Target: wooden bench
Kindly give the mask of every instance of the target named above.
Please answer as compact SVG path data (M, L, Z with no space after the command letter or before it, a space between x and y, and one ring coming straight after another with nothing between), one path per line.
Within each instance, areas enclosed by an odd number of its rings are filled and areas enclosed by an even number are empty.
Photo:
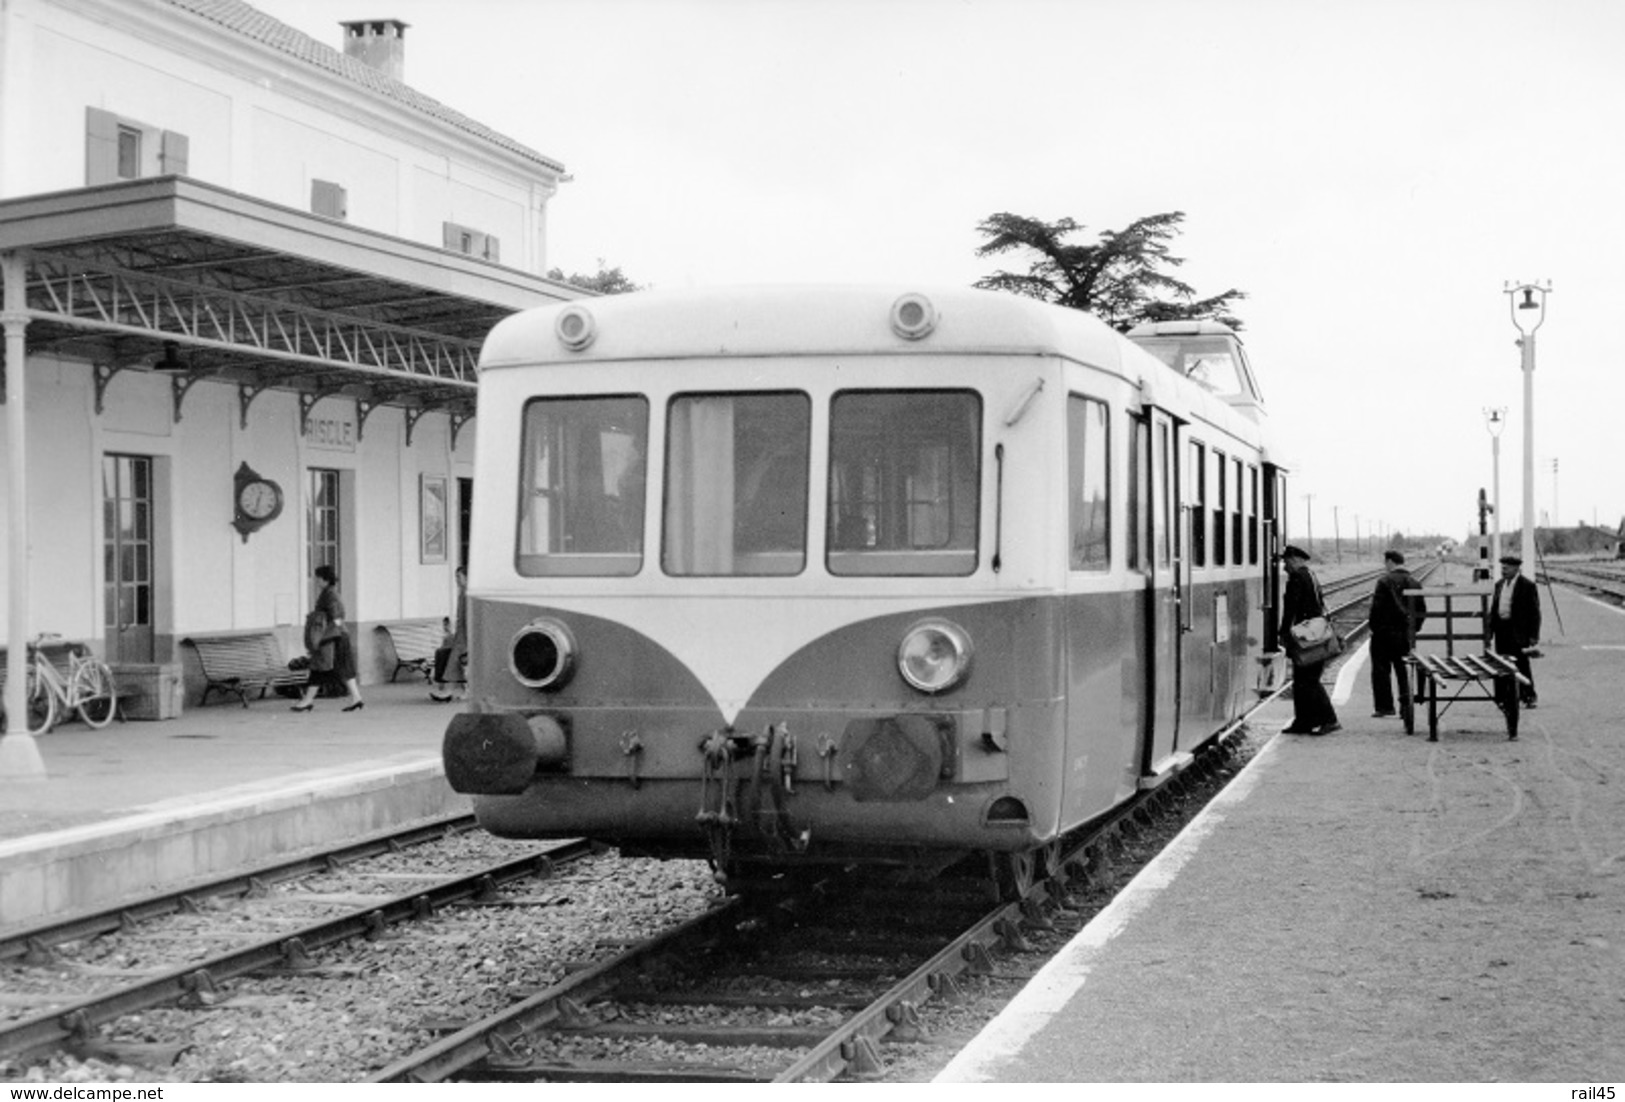
M244 707L248 707L248 694L258 688L258 698L263 699L267 690L275 687L304 685L308 679L308 670L291 670L276 637L269 632L221 636L193 636L182 641L195 649L206 684L199 704L205 704L212 692L236 695Z
M377 624L374 630L384 639L383 655L385 663L394 662L389 681L394 682L401 669L408 669L422 674L427 682L432 679L435 652L442 644L446 631L439 622L430 620L412 620Z
M1523 684L1530 684L1511 660L1498 654L1487 653L1480 655L1441 656L1430 654L1408 656L1406 661L1417 669L1418 677L1417 692L1420 700L1426 700L1428 708L1429 741L1438 741L1438 721L1443 712L1459 701L1485 701L1499 704L1494 695L1494 682L1501 678L1510 677ZM1519 710L1516 694L1512 694L1512 707L1503 709L1509 739L1517 739ZM1459 686L1440 708L1440 688L1447 682L1458 682ZM1472 688L1479 690L1473 695L1467 695ZM1412 732L1407 722L1407 734Z

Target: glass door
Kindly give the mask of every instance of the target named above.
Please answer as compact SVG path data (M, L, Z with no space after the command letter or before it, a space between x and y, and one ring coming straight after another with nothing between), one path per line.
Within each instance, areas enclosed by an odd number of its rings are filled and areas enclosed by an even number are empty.
M103 459L104 557L103 571L105 648L108 662L135 663L152 662L154 650L154 578L152 458L144 456L108 454Z
M311 468L308 472L308 546L306 578L310 577L318 566L327 565L340 572L340 472L332 469Z

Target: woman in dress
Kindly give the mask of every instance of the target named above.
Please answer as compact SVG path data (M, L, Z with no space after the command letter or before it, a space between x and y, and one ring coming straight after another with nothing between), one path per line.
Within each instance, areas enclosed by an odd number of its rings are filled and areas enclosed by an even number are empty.
M336 573L330 565L317 566L314 574L319 590L313 609L306 622L306 645L311 657L311 675L300 702L291 708L298 712L312 711L318 693L324 684L342 685L347 693L347 702L342 710L348 713L365 707L358 684L354 652L345 624L346 611L338 590Z

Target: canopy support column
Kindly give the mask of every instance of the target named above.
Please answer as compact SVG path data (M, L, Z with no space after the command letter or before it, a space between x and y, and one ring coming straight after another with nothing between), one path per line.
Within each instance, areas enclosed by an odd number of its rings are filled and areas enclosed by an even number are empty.
M28 322L23 256L15 252L0 254L0 276L3 280L3 295L0 299L0 326L5 330L5 399L8 442L8 561L7 664L4 697L7 731L0 739L0 779L45 779L45 765L32 735L27 733L26 672L29 613L28 588L28 508L25 433L25 333Z

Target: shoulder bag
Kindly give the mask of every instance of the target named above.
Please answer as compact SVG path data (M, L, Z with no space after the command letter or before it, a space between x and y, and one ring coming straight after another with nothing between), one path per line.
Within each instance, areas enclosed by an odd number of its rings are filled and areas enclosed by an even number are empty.
M1315 579L1315 592L1322 614L1301 621L1291 626L1290 631L1295 644L1292 658L1294 665L1302 667L1320 664L1342 653L1343 644L1329 618L1324 615L1324 604L1319 585Z

